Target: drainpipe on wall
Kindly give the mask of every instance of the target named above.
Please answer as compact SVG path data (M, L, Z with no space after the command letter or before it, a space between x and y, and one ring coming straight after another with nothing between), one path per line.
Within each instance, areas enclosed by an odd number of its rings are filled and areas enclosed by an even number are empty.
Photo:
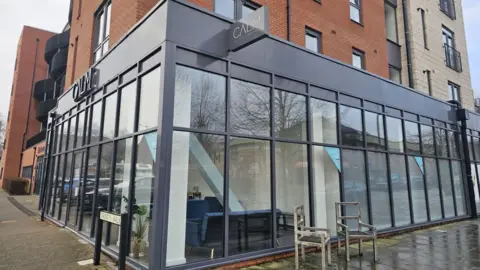
M38 51L38 48L40 39L36 38L35 59L34 59L32 76L31 85L31 90L29 98L28 107L27 118L27 122L25 126L25 130L23 134L22 140L22 144L20 156L19 170L19 178L21 175L21 164L23 156L23 152L25 144L25 141L26 135L28 131L29 123L31 108L31 104L33 97L33 90L35 81L36 67Z
M411 47L409 33L408 19L407 4L407 0L402 0L402 7L403 17L404 29L406 48L407 68L409 87L413 89L414 88L414 84L412 66L411 51Z
M290 41L290 17L291 13L290 8L290 1L292 0L287 0L287 8L286 6L287 10L287 40Z

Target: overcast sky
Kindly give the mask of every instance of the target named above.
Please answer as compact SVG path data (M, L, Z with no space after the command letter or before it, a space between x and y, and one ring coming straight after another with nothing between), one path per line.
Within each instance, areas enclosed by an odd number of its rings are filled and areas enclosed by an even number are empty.
M60 32L66 24L68 17L69 0L0 0L0 25L2 25L2 29L0 33L1 40L0 47L0 112L6 116L8 112L9 96L12 83L17 44L23 25L27 25L55 32ZM480 0L463 0L464 18L466 30L470 67L473 87L480 94Z

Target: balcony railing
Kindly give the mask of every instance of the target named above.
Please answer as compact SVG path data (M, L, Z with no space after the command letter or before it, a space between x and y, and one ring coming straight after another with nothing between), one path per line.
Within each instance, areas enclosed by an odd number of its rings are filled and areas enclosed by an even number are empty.
M440 8L442 12L452 19L456 19L456 13L454 0L440 0Z
M459 52L452 47L446 44L444 44L445 56L445 61L447 66L457 71L458 72L462 72L462 67L461 56L460 52Z

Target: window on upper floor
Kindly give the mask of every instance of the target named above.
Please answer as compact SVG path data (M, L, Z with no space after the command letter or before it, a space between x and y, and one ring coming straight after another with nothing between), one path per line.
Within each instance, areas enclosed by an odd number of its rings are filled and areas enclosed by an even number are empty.
M462 70L461 56L459 52L455 49L455 44L454 33L446 27L442 27L442 38L445 56L445 62L447 66L457 71L457 72L461 72Z
M111 8L112 2L108 0L99 10L96 14L95 19L94 45L93 60L94 63L98 61L104 55L105 55L109 48L110 21L111 19Z
M422 31L423 32L424 46L425 49L428 49L428 43L427 32L426 19L425 10L420 8L419 10L421 13Z
M393 66L389 66L389 76L390 80L391 80L397 83L401 84L401 69L397 68Z
M310 50L320 53L321 53L321 33L317 31L313 30L309 28L306 28L305 31L305 47Z
M460 96L460 86L457 85L457 84L450 82L448 82L448 90L449 100L452 100L461 101Z
M260 7L259 5L251 1L245 0L215 0L214 7L215 12L231 19L238 20L242 18L247 16Z
M360 51L356 49L353 49L352 52L352 64L353 66L361 69L365 69L365 56L364 52Z
M386 29L386 35L387 39L393 42L398 43L397 23L396 12L396 7L392 6L389 2L385 1L384 8L385 17Z
M350 0L350 19L358 23L361 23L361 0Z
M452 19L456 19L456 13L454 0L440 0L440 8L442 12Z

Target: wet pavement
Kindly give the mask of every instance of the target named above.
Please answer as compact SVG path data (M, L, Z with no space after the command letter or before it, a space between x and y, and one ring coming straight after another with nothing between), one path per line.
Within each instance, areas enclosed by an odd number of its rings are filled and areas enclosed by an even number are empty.
M374 264L372 246L371 242L364 243L363 247L364 253L363 257L358 255L358 245L353 243L350 247L351 261L347 263L344 256L344 247L342 247L340 255L337 257L337 248L332 248L332 265L326 269L415 269L442 269L467 270L480 269L480 219L459 222L430 228L391 237L378 239L378 253L379 261ZM294 257L245 268L249 270L278 269L295 269ZM300 259L300 269L321 269L321 252L307 254L305 263Z

